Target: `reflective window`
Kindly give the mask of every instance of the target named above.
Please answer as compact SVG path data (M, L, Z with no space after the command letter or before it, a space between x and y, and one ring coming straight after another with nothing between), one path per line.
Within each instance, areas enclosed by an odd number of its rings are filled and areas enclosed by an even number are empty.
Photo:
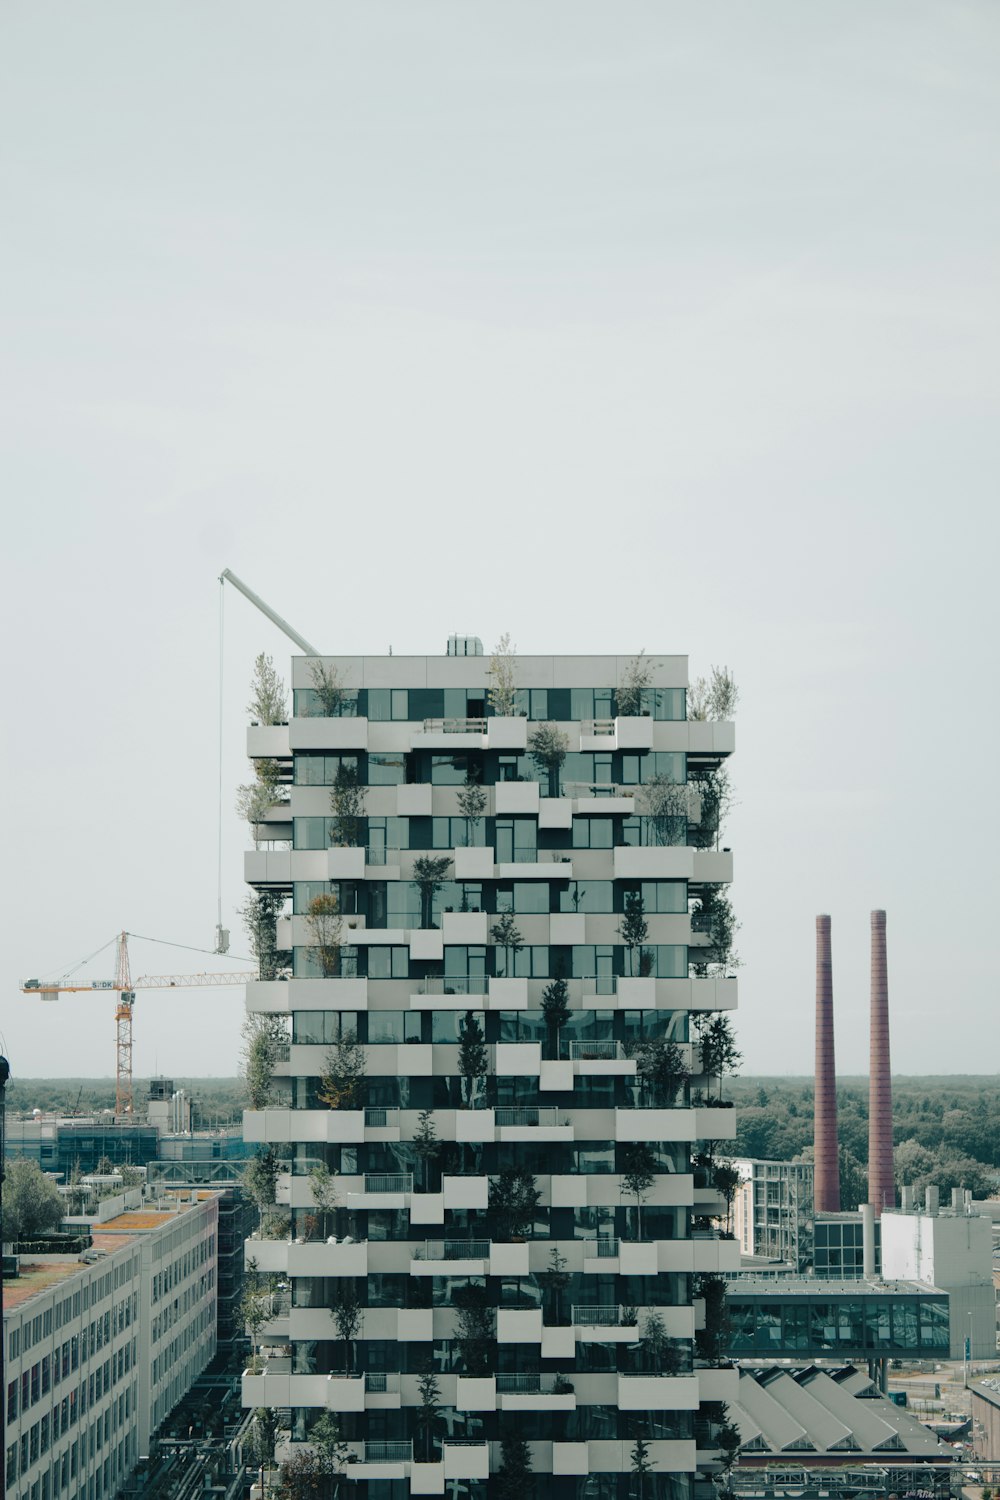
M543 688L519 689L515 691L515 715L529 718L531 720L547 720L549 716L549 706L548 690Z
M406 757L403 751L370 753L367 757L367 780L369 785L398 785L406 782Z
M572 825L572 847L582 849L613 848L614 819L609 817L574 817Z
M471 765L478 764L478 757L471 757L466 753L442 754L430 755L430 782L434 785L464 786Z
M404 946L373 945L362 951L367 953L367 976L372 979L407 978L409 971L409 948Z
M367 719L375 721L404 720L408 719L408 691L404 689L396 689L381 688L367 690Z
M340 767L356 772L358 767L358 757L354 754L335 754L316 751L295 751L293 759L294 785L333 785Z
M655 776L663 777L672 783L684 784L687 778L685 753L681 752L623 752L621 758L621 781L623 785L636 785L650 781Z
M517 914L548 914L550 907L549 882L535 880L503 884L499 884L496 889L496 909L497 913L510 912Z
M584 882L578 881L570 881L558 891L559 911L565 913L612 913L614 909L614 883L609 880L589 880Z
M520 863L535 862L537 858L537 819L525 817L521 818L496 818L496 857L498 863Z

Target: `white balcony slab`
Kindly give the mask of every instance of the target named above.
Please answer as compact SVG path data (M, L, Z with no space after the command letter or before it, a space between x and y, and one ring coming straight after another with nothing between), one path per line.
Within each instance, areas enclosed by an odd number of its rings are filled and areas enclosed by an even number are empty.
M553 1326L543 1325L541 1343L541 1359L571 1359L575 1358L576 1330L571 1326Z
M244 1264L249 1269L252 1261L258 1271L272 1273L287 1273L288 1266L289 1244L288 1240L250 1239L244 1242Z
M489 846L456 848L454 856L455 877L456 881L475 881L494 878L494 849Z
M288 723L272 725L252 725L247 727L247 755L251 760L260 759L289 759L291 752Z
M433 1339L433 1309L397 1309L397 1330L396 1337L399 1342L412 1342L431 1343Z
M445 1474L443 1462L413 1462L410 1469L410 1493L414 1495L443 1495L445 1487Z
M730 850L694 850L693 855L693 878L700 883L731 883L733 879L733 856Z
M359 1412L365 1410L365 1379L363 1375L357 1377L327 1376L326 1404L329 1410L336 1412Z
M574 816L593 816L618 817L632 816L635 812L635 798L631 796L581 796L574 799Z
M616 846L613 851L613 873L615 879L690 879L694 877L696 851L683 846Z
M574 1065L570 1060L543 1060L540 1065L539 1088L541 1092L557 1092L571 1091L573 1087Z
M500 1307L497 1313L497 1342L510 1344L523 1343L541 1344L542 1336L542 1309L513 1309Z
M537 1042L513 1043L497 1043L495 1050L495 1071L498 1076L517 1076L538 1077L541 1064L541 1044Z
M648 1457L654 1473L694 1473L698 1467L694 1440L651 1440L648 1445ZM630 1439L593 1439L589 1444L590 1473L628 1473L631 1469L630 1455L634 1444Z
M540 799L538 811L538 829L562 829L567 830L571 828L574 808L573 799L568 797L548 797Z
M696 1372L701 1402L717 1401L731 1404L737 1402L740 1377L739 1368L700 1369Z
M615 1112L615 1141L629 1143L648 1141L683 1142L693 1141L700 1138L696 1129L696 1111L690 1108L668 1109L639 1109L617 1108Z
M695 1120L695 1140L712 1140L735 1139L737 1123L736 1117L737 1111L733 1108L713 1108L709 1106L699 1106L694 1110Z
M582 913L553 913L550 917L550 940L552 944L562 946L582 944L586 942L586 916Z
M332 848L326 851L327 878L334 880L363 880L365 876L365 848L359 847Z
M417 1077L433 1077L433 1054L431 1044L415 1042L401 1045L395 1049L396 1070L400 1076Z
M442 1010L465 1011L470 1009L477 1010L485 1010L488 1005L486 990L486 978L481 981L484 993L478 994L442 992L439 983L423 992L409 995L409 1007L414 1010Z
M279 884L283 886L289 884L292 878L292 850L256 850L244 852L244 882L255 886Z
M457 1109L455 1113L455 1140L462 1143L477 1142L493 1142L495 1138L495 1111L491 1109L473 1110Z
M615 721L615 736L618 750L652 750L654 739L654 720L648 716L619 716Z
M619 1374L617 1402L620 1411L665 1411L696 1410L699 1405L699 1378L693 1374L675 1376L623 1375Z
M541 1143L572 1142L574 1138L574 1128L570 1123L549 1125L507 1125L498 1127L497 1137L500 1142L511 1143Z
M488 1259L457 1258L453 1259L444 1258L431 1260L414 1258L409 1262L409 1275L424 1277L428 1276L443 1277L451 1276L464 1277L482 1277L490 1273Z
M408 929L407 938L411 959L415 961L440 962L443 958L445 936L440 929Z
M306 1241L289 1245L287 1263L289 1275L328 1277L362 1277L368 1274L369 1258L367 1241L357 1241L332 1243L325 1241Z
M554 880L568 880L573 878L572 856L568 855L564 858L529 862L499 863L496 867L496 878L503 880L514 880L518 881L531 879Z
M432 785L428 784L402 784L395 787L397 816L430 816L432 812Z
M422 1193L416 1192L411 1195L410 1206L410 1224L427 1224L438 1225L444 1223L444 1215L445 1203L443 1193Z
M498 977L489 979L488 1008L492 1010L519 1010L526 1009L528 1005L528 980L522 977Z
M510 1243L492 1242L490 1250L488 1274L493 1276L524 1277L529 1276L529 1243Z
M620 1240L619 1245L619 1260L621 1274L641 1276L654 1275L658 1274L658 1243L654 1241L636 1241Z
M589 1443L585 1441L577 1442L565 1442L557 1441L552 1443L552 1475L573 1476L586 1476L590 1474Z
M527 746L528 722L526 718L497 716L486 720L486 745L491 750L525 750Z
M445 1479L487 1479L489 1474L489 1448L487 1442L444 1442L442 1451Z
M576 1392L557 1393L553 1391L530 1393L523 1393L504 1392L498 1393L497 1400L498 1409L507 1412L549 1412L572 1411L576 1409Z
M457 1388L455 1405L456 1410L473 1411L495 1411L497 1407L496 1384L495 1377L474 1377L458 1375L456 1384Z
M368 719L359 717L294 717L288 725L288 741L290 750L309 749L336 751L353 751L368 749Z
M495 790L495 807L497 816L518 815L538 816L541 789L536 781L507 781L497 783Z
M442 1192L445 1209L470 1209L484 1211L488 1208L488 1178L484 1176L442 1176Z
M583 1175L575 1175L552 1174L550 1181L550 1190L551 1204L552 1208L579 1207L588 1207L588 1177Z
M444 943L450 945L486 945L487 939L488 915L484 912L445 912L441 918L441 927Z

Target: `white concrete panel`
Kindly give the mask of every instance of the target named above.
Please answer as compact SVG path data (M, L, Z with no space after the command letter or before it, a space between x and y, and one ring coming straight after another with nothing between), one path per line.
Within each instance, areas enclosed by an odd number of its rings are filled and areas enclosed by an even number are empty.
M444 944L477 945L486 945L488 918L486 912L445 912L440 920Z
M555 913L550 916L550 943L561 946L580 945L586 943L586 918L584 914L570 913Z
M432 788L430 784L401 784L392 789L395 795L396 813L400 816L430 816L432 811Z
M495 788L495 807L497 816L517 815L521 814L537 816L539 809L539 787L536 781L509 781L498 783Z

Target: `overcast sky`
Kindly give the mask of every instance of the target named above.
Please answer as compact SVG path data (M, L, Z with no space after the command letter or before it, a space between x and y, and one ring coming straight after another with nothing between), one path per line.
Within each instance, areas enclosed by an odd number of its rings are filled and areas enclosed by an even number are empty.
M451 631L512 636L522 652L688 652L696 675L728 662L742 686L733 821L742 968L739 1034L751 1072L808 1072L812 1065L814 915L832 913L838 1061L845 1072L867 1068L868 911L887 908L893 1064L901 1072L997 1069L997 550L1000 10L992 0L694 3L453 3L8 0L0 43L0 347L6 667L2 1040L17 1075L113 1073L113 1002L105 995L67 997L54 1007L18 995L21 977L62 971L120 929L210 948L216 915L218 572L229 565L322 650L438 653ZM241 992L139 994L135 1072L234 1073ZM224 904L236 951L245 831L234 813L252 656L269 650L286 670L291 645L234 592L226 600ZM199 955L134 944L134 973L199 968Z

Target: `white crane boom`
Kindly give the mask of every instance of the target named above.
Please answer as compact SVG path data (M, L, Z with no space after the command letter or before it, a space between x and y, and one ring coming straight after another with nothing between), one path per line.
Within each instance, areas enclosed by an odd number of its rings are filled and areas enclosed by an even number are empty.
M297 632L238 577L227 568L220 574L220 583L227 580L235 587L302 650L308 656L317 657L322 654Z

